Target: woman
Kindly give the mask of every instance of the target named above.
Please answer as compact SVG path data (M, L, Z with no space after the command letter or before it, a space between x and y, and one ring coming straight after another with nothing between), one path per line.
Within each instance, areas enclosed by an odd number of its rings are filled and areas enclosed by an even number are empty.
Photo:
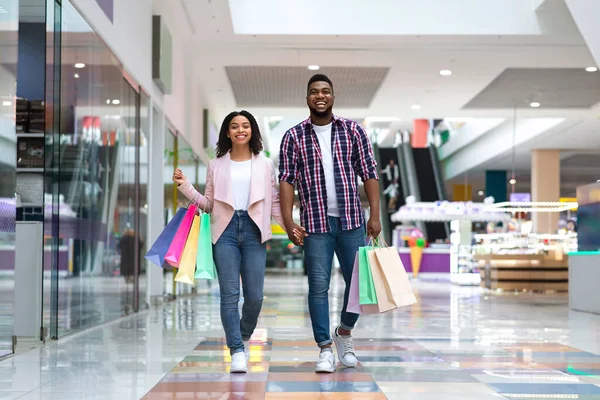
M198 193L178 168L172 177L179 189L189 200L195 199L199 208L211 214L211 225L214 257L221 293L221 318L231 356L231 372L247 372L248 342L256 326L263 299L263 288L266 264L266 241L271 238L271 215L283 227L279 202L279 196L272 161L259 154L263 148L261 135L255 118L247 111L231 112L225 119L221 127L216 152L217 158L209 163L204 197ZM241 321L239 315L238 304L240 296L240 275L242 280L244 300ZM298 231L297 237L304 236Z

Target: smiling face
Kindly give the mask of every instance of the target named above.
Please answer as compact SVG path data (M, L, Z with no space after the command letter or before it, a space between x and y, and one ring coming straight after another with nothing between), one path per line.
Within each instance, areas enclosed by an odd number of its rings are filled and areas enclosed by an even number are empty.
M239 115L232 119L229 125L229 129L228 136L232 142L232 147L244 146L248 146L252 136L252 132L251 125L248 119L245 116Z
M318 81L311 84L308 89L307 104L312 114L319 117L324 117L332 113L332 109L334 104L335 98L333 94L333 90L329 83L322 81Z

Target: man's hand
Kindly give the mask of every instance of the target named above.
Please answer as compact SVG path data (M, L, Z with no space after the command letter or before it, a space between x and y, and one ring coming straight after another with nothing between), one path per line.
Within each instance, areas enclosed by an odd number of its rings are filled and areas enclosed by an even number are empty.
M291 229L287 228L288 236L291 241L297 246L303 246L304 242L304 237L308 236L304 228L294 223L291 227Z
M178 185L185 183L186 179L186 178L182 171L179 168L175 169L172 179Z
M369 236L374 239L378 238L381 232L382 228L381 223L379 218L377 218L371 217L368 222L367 227L368 236Z

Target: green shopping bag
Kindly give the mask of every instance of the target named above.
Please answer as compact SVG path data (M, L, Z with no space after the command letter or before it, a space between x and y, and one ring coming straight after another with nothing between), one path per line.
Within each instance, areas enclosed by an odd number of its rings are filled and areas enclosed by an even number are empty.
M367 246L365 247L359 247L358 253L359 281L359 304L362 305L377 304L377 296L375 291L375 287L366 251L373 250L373 246Z
M210 214L204 212L201 217L200 228L200 232L198 242L198 249L196 259L196 264L195 279L207 279L211 280L215 279L216 271L213 259L212 246L212 239L210 223Z

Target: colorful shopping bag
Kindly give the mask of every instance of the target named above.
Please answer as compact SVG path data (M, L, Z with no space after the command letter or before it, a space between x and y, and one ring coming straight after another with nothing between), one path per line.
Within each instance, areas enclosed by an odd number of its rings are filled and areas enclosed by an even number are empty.
M386 298L398 307L408 306L416 303L417 301L408 276L397 251L396 247L384 247L382 248L377 248L371 251L374 255L374 261L378 266L382 273L384 279ZM373 257L369 257L369 260L373 260Z
M147 260L160 267L164 266L166 254L179 227L187 211L185 208L180 208L169 222L148 251L145 256Z
M349 293L347 308L346 311L357 314L379 314L379 307L375 304L359 305L359 263L358 261L359 257L358 252L357 253L353 269Z
M377 304L377 298L372 275L367 255L367 251L373 249L371 245L366 247L360 247L357 254L358 258L359 276L359 305L373 304Z
M200 233L197 245L198 246L197 253L195 277L197 279L207 279L211 280L215 278L216 274L215 265L214 265L212 249L212 238L210 222L210 214L203 213L201 218L200 229Z
M200 216L195 215L182 253L178 272L175 278L176 281L192 285L195 283L194 278L198 246L197 245L199 236L200 222Z
M185 244L197 209L195 205L190 204L181 223L167 252L164 260L170 265L177 268L181 259L181 255Z

